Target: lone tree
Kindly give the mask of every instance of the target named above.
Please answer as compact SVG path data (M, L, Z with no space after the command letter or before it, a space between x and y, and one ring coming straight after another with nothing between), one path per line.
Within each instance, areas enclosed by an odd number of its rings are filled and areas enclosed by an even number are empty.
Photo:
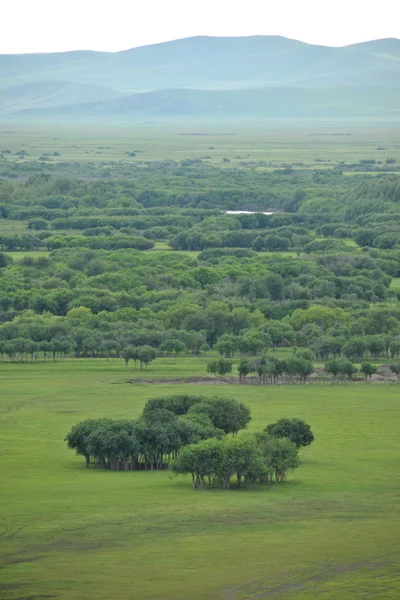
M315 439L310 426L303 420L296 418L289 419L287 418L283 418L274 423L267 425L264 431L268 433L271 437L278 438L287 438L293 442L297 448L299 448L310 445Z
M222 358L218 358L220 359L209 362L207 366L207 372L214 374L217 374L223 376L228 374L232 372L232 361L228 359Z
M243 359L239 362L238 367L238 371L240 380L243 381L247 375L253 371L253 367L251 361L247 359Z
M369 376L370 380L372 376L376 373L376 367L370 363L366 362L362 362L360 370L364 375L366 381Z
M164 342L159 348L161 352L174 357L175 361L177 356L185 351L186 347L184 343L178 339L169 339Z
M127 346L122 350L121 355L125 362L126 368L128 368L128 364L131 359L134 360L136 366L136 362L138 359L138 353L137 348L136 348L132 346Z
M157 357L157 351L153 347L148 345L144 345L144 346L139 347L137 353L137 357L140 363L140 367L141 369L144 363L146 369L147 369L149 364Z
M339 360L335 359L332 360L327 362L324 368L325 372L331 375L332 375L332 379L335 380L339 374L340 372L340 365Z
M357 369L354 364L350 361L342 360L340 359L341 370L340 371L343 376L347 376L348 379L350 379L354 376L357 371Z

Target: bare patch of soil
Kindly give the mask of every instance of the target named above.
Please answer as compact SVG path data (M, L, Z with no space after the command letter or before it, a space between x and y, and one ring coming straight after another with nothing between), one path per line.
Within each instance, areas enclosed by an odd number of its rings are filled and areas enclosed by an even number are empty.
M400 380L396 375L395 378L383 376L378 374L367 380L354 378L342 382L338 380L334 382L329 378L325 377L320 377L317 373L310 377L308 381L304 382L297 378L285 379L272 382L268 380L262 382L256 377L247 377L241 380L239 377L216 377L211 375L199 376L195 376L184 378L158 378L148 379L140 378L130 379L112 382L114 384L150 384L155 385L178 384L191 385L189 384L202 385L255 385L259 386L282 385L312 385L324 383L327 384L333 383L336 385L347 384L394 383L399 383Z
M210 376L204 376L202 377L192 377L176 379L169 378L147 379L140 378L121 381L112 383L117 384L125 383L129 384L190 384L205 385L209 384L216 385L234 383L238 383L233 380L225 380L217 378Z

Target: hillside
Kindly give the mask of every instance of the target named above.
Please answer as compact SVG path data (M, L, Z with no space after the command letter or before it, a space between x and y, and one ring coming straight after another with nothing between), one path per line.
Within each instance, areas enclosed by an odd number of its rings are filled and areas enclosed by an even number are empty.
M369 117L400 116L400 87L389 88L360 86L356 87L310 88L261 88L246 90L210 91L185 89L161 90L125 96L107 101L91 102L38 109L28 109L21 111L19 115L30 116L60 118L76 117L85 118L133 118L166 117L243 118L249 117L256 118Z
M10 87L3 90L0 95L0 111L8 112L9 111L51 107L80 104L92 101L106 101L116 98L121 95L117 91L101 86L58 81L39 81Z
M218 114L219 107L233 115L256 109L257 114L314 114L314 110L327 114L352 114L360 110L364 115L397 114L397 92L400 88L400 39L377 40L339 48L316 46L277 36L253 36L240 38L194 37L113 53L86 51L48 54L0 55L0 114L13 114L38 108L41 114L48 114L43 109L56 109L55 114L84 114L94 108L96 113L109 115L117 111L142 114L180 114L180 107L185 114ZM148 92L137 97L137 92Z

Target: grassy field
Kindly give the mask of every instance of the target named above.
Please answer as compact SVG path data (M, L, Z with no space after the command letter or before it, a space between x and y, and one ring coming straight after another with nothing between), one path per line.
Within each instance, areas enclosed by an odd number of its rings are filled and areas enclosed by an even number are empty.
M26 233L27 227L27 223L23 221L19 221L0 218L0 235L13 235L17 234Z
M391 288L400 291L400 277L395 277L397 278L393 278L391 282Z
M14 261L18 262L20 260L27 256L32 258L36 258L44 256L47 256L50 252L42 250L44 251L26 251L10 252L6 252L6 254L12 257Z
M154 248L149 252L154 252L167 251L184 255L191 256L195 259L200 253L200 251L182 250L175 251L171 249L169 245L164 242L156 241ZM286 251L282 251L278 252L257 252L258 255L263 256L276 256L278 255L282 257L284 256L288 257L292 257L292 258L297 256L296 252Z
M270 170L283 163L296 163L304 168L325 168L340 161L355 163L362 159L383 160L393 158L400 162L400 147L398 143L398 126L379 124L364 126L362 121L304 119L280 124L277 120L250 122L216 123L188 123L162 119L153 124L132 123L94 123L90 125L78 124L17 124L7 123L7 132L0 133L0 153L5 150L11 152L4 155L3 162L10 161L38 160L44 153L50 163L73 161L103 163L122 160L133 163L168 159L178 161L188 158L204 160L214 165L229 168L243 165L252 166L261 161L267 163L262 167ZM26 156L22 158L17 153L25 150ZM133 157L128 156L133 150L137 154Z
M3 557L2 598L12 600L32 598L146 600L239 600L260 598L397 599L400 594L396 556L400 538L398 506L398 387L389 385L361 385L269 386L128 384L127 379L174 377L203 374L207 358L155 361L147 373L126 370L121 360L70 360L56 363L24 364L0 362L1 394L1 545ZM116 472L84 469L83 460L66 449L63 438L73 424L87 417L137 418L147 398L170 393L218 394L236 397L250 405L253 417L250 430L259 430L267 423L284 416L299 416L312 424L317 442L302 453L303 463L285 485L239 491L192 491L189 479L172 477L168 472Z

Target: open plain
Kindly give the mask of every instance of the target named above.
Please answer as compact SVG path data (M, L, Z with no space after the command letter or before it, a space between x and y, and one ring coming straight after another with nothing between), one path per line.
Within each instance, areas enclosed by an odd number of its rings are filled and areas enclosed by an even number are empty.
M27 598L92 599L216 599L291 598L362 599L369 597L395 600L399 596L398 563L399 516L398 511L398 386L375 384L246 386L234 385L166 385L126 383L136 378L185 377L204 374L205 358L181 358L175 363L170 359L157 359L146 373L125 368L122 360L85 359L31 364L1 362L1 498L2 598L8 600ZM190 478L178 478L168 472L116 472L85 468L83 459L67 449L63 439L73 424L88 417L136 418L147 400L162 393L193 393L234 397L246 403L252 411L251 432L281 417L300 416L312 425L317 442L301 452L301 467L282 485L272 484L242 491L192 490Z

